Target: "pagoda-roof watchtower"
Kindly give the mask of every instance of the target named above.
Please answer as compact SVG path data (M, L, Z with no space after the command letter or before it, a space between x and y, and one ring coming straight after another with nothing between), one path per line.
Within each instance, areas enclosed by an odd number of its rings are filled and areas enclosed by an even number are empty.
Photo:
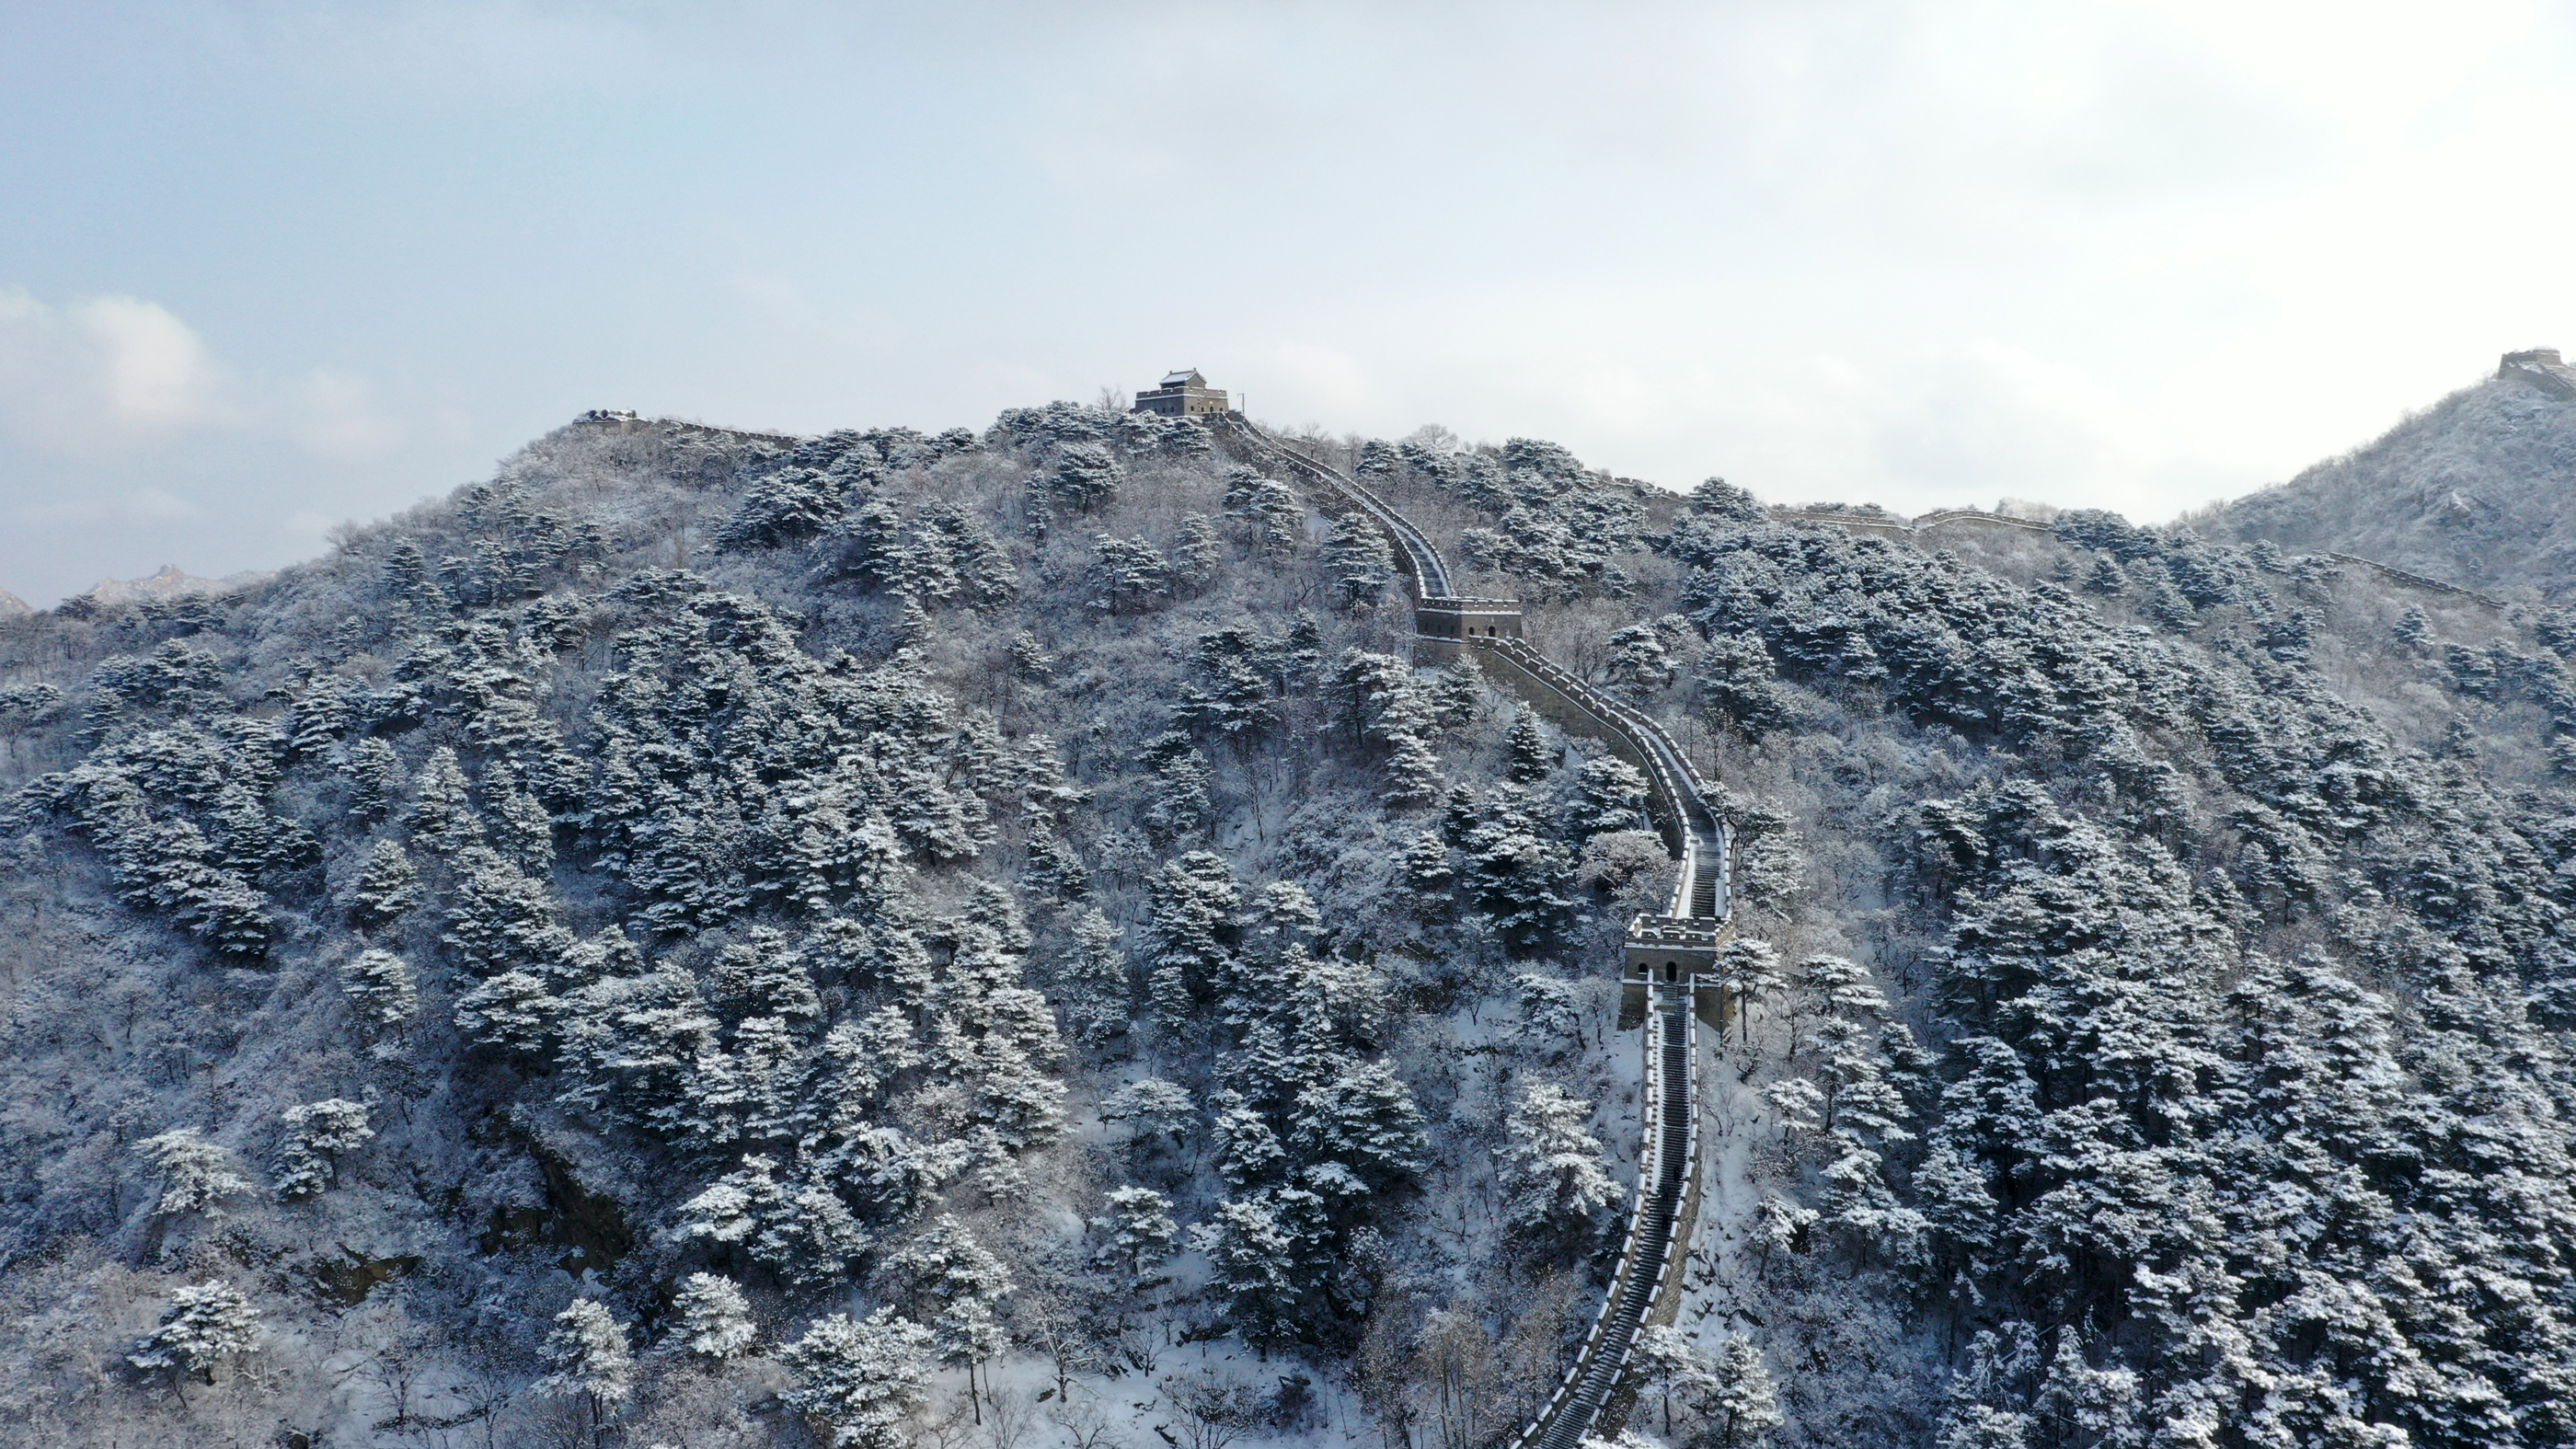
M1208 387L1202 374L1193 368L1176 371L1165 375L1157 387L1137 393L1133 411L1159 413L1167 416L1182 417L1222 414L1230 411L1227 392Z

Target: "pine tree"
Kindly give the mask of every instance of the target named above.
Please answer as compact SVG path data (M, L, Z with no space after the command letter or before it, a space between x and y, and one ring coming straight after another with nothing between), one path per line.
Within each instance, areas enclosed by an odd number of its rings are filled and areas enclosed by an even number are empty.
M481 841L483 828L472 807L466 779L452 747L440 746L423 768L408 821L413 839L449 856Z
M816 1024L823 1016L823 1006L802 953L790 948L782 932L766 927L754 927L746 941L727 946L720 953L712 976L713 1000L720 1014L740 1024L748 1018L774 1018L798 1030Z
M1765 1443L1787 1423L1777 1403L1777 1391L1760 1349L1740 1333L1731 1333L1715 1361L1714 1383L1708 1394L1705 1411L1719 1426L1719 1443L1733 1449L1750 1449Z
M1206 1256L1210 1269L1209 1288L1226 1303L1226 1317L1240 1337L1263 1352L1295 1341L1300 1329L1300 1294L1293 1277L1296 1246L1268 1200L1257 1197L1220 1203L1210 1222L1192 1229L1193 1244Z
M333 1183L341 1157L376 1136L369 1124L369 1110L364 1103L335 1098L289 1108L280 1117L284 1135L275 1187L280 1197L291 1199L319 1194Z
M1015 670L1022 678L1034 681L1042 681L1051 677L1057 660L1055 655L1047 651L1031 631L1021 630L1013 636L1007 648Z
M931 1331L885 1307L861 1321L836 1313L815 1322L805 1335L779 1353L780 1361L794 1373L798 1382L779 1396L790 1408L825 1420L836 1431L836 1444L852 1449L907 1449L912 1442L901 1426L923 1402L933 1341Z
M1780 972L1777 952L1767 941L1740 937L1727 943L1720 956L1717 971L1718 981L1734 995L1738 1017L1740 1041L1749 1043L1753 1002L1769 997L1787 984Z
M1211 795L1213 779L1204 756L1183 739L1180 747L1155 758L1150 746L1148 755L1157 777L1156 789L1140 818L1149 837L1164 848L1203 836L1213 824L1217 813Z
M1668 1325L1653 1325L1639 1332L1635 1352L1643 1387L1655 1393L1662 1401L1663 1432L1668 1436L1673 1432L1673 1401L1677 1396L1690 1413L1709 1400L1721 1383L1718 1368L1684 1333Z
M1127 1030L1132 1007L1129 971L1118 927L1096 908L1086 908L1073 924L1073 943L1061 971L1061 996L1069 1029L1077 1042L1097 1049Z
M1149 1077L1127 1083L1103 1102L1099 1115L1104 1122L1126 1122L1138 1142L1149 1141L1158 1136L1168 1136L1172 1149L1181 1147L1185 1132L1196 1121L1197 1107L1186 1089L1165 1079Z
M1179 1226L1171 1215L1172 1204L1166 1196L1150 1189L1130 1186L1112 1190L1107 1196L1108 1214L1091 1219L1091 1226L1100 1240L1092 1255L1095 1265L1116 1275L1127 1295L1146 1293L1164 1281L1158 1272L1179 1249Z
M943 1213L933 1225L892 1257L889 1265L911 1285L917 1309L930 1313L934 1346L942 1359L967 1367L971 1395L976 1368L1000 1354L1008 1346L994 1307L1014 1289L1013 1277L1000 1260L982 1247L955 1217Z
M219 1217L222 1199L254 1193L256 1185L239 1171L231 1152L191 1129L177 1128L140 1141L138 1148L162 1179L162 1190L154 1211L160 1214L199 1213Z
M474 1044L532 1061L547 1056L564 1003L551 993L545 980L529 972L509 969L489 977L457 1000L453 1019L458 1031Z
M539 1352L548 1372L530 1387L540 1395L578 1400L586 1407L588 1433L595 1442L611 1413L633 1395L634 1366L624 1328L598 1300L579 1298L558 1314Z
M1266 1119L1231 1090L1220 1093L1215 1101L1212 1128L1216 1144L1215 1167L1221 1178L1236 1189L1270 1179L1286 1162L1286 1152Z
M1524 971L1515 978L1517 1017L1512 1029L1513 1036L1532 1047L1541 1057L1554 1059L1584 1044L1584 1023L1573 984L1558 977L1538 971Z
M1757 739L1788 724L1794 714L1778 683L1775 662L1761 634L1749 631L1733 634L1713 634L1693 671L1693 681L1701 706L1714 724Z
M1622 1193L1608 1170L1601 1143L1589 1130L1591 1104L1554 1085L1541 1083L1524 1090L1506 1122L1508 1144L1498 1168L1506 1196L1505 1221L1512 1229L1539 1241L1560 1242L1587 1229Z
M495 808L494 843L501 853L522 871L541 880L551 873L554 860L553 820L543 806L526 791L513 788L502 795Z
M1572 921L1573 901L1562 888L1574 872L1562 849L1530 816L1526 794L1507 785L1480 804L1470 801L1470 821L1460 847L1466 863L1461 879L1475 908L1490 918L1509 946L1516 951L1527 951L1564 931Z
M1241 898L1232 871L1222 857L1196 850L1166 864L1149 886L1151 907L1144 938L1145 964L1156 1025L1173 1037L1186 1030L1195 1005L1226 977L1233 917Z
M879 495L848 515L838 528L842 540L838 567L842 577L859 579L866 588L892 590L902 581L904 560L904 525L901 511L891 499Z
M368 949L342 962L339 972L341 989L365 1029L371 1033L397 1031L409 1022L417 1008L417 991L412 971L402 957L383 949Z
M1224 500L1228 517L1244 521L1252 551L1260 557L1277 558L1294 552L1304 539L1305 508L1288 487L1237 465L1227 470L1228 489Z
M1162 554L1145 538L1118 538L1102 533L1094 538L1095 558L1090 575L1095 595L1090 607L1114 614L1132 613L1154 607L1171 594L1170 570Z
M1351 1064L1325 1085L1302 1092L1296 1103L1291 1149L1302 1162L1332 1161L1341 1164L1371 1192L1384 1193L1410 1184L1428 1165L1429 1140L1423 1117L1411 1093L1386 1060Z
M1301 949L1313 942L1323 931L1322 917L1309 893L1294 881L1275 881L1260 887L1239 924L1246 960L1274 965L1293 949Z
M1637 624L1624 627L1613 633L1608 643L1609 656L1607 670L1612 683L1642 697L1670 683L1676 674L1663 638L1653 624Z
M1026 862L1021 877L1025 889L1039 899L1058 906L1084 902L1091 897L1090 872L1074 847L1057 836L1053 828L1042 819L1031 822L1025 841Z
M451 892L441 945L479 972L549 962L571 946L572 937L556 920L557 904L544 886L489 849L475 847L456 860L455 872L462 877Z
M1336 686L1353 733L1386 746L1391 803L1400 806L1423 805L1439 798L1440 782L1437 758L1429 741L1435 724L1432 705L1409 665L1391 656L1349 651L1338 662Z
M400 842L389 837L375 841L350 893L349 915L353 924L364 930L381 930L390 926L420 903L419 874Z
M260 1313L248 1299L228 1283L219 1280L174 1289L163 1308L158 1326L126 1355L128 1362L139 1369L168 1371L176 1395L180 1379L194 1377L212 1385L215 1371L224 1361L255 1351L265 1337Z
M1586 762L1579 772L1577 785L1582 804L1572 833L1579 838L1610 831L1636 830L1644 823L1648 790L1644 775L1623 759L1606 754Z
M1535 784L1547 780L1554 774L1559 758L1559 748L1550 742L1535 713L1524 705L1517 709L1508 740L1507 777L1516 784Z
M749 1351L758 1334L746 1298L734 1281L717 1274L699 1272L688 1275L673 1298L674 1336L688 1352L722 1363Z
M1047 490L1056 501L1077 512L1088 513L1110 501L1126 478L1126 471L1108 449L1096 443L1076 442L1065 444L1060 450Z
M982 521L952 509L943 509L934 515L934 524L946 541L958 581L960 598L971 608L993 610L1012 599L1018 591L1018 572L998 539Z
M1383 534L1362 514L1355 511L1337 518L1324 546L1324 561L1333 575L1346 609L1376 600L1394 577L1394 556Z
M1222 547L1213 524L1205 514L1191 513L1185 516L1171 555L1172 576L1178 592L1196 593L1214 582L1221 569L1224 559Z
M1446 914L1452 903L1452 890L1457 874L1449 859L1449 847L1437 834L1426 831L1416 833L1399 860L1405 889L1415 913L1427 919Z
M389 553L384 571L385 590L392 615L397 622L417 625L446 614L450 606L447 597L433 578L428 564L417 543L407 537L396 541Z
M1482 672L1472 654L1463 654L1442 670L1433 692L1434 720L1445 729L1459 729L1473 722L1481 714L1486 698L1485 683Z

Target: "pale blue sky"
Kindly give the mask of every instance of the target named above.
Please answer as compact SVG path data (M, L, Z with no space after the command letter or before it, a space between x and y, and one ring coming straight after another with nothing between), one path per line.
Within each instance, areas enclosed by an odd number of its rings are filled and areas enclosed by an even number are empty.
M1772 499L1873 499L1908 511L2011 494L2159 517L2285 476L2481 374L2506 347L2576 343L2566 143L2576 132L2576 50L2561 8L2539 5L1618 4L148 4L0 2L0 584L41 605L108 575L272 567L312 553L335 520L375 517L478 476L519 443L597 405L795 430L882 423L980 427L1001 407L1140 385L1169 365L1196 364L1271 420L1393 435L1436 421L1469 438L1551 436L1596 463L1680 487L1720 472Z

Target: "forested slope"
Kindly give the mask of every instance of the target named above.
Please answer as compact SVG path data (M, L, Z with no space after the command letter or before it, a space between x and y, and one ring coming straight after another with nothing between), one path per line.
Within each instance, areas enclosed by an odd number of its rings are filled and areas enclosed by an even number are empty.
M1382 540L1213 451L1203 429L1060 404L1007 414L982 437L870 430L771 445L686 430L569 427L450 500L367 530L248 594L0 621L9 788L3 1412L47 1443L995 1444L1359 1440L1468 1448L1518 1427L1590 1317L1634 1164L1636 1039L1616 1024L1618 928L1670 883L1633 770L1515 710L1468 670L1415 671ZM1726 788L1743 855L1728 979L1749 1007L1704 1061L1710 1177L1684 1321L1653 1341L1633 1430L1678 1442L1994 1445L2565 1442L2576 1217L2569 1177L2576 631L2273 550L2245 550L2091 514L1942 553L1769 517L1723 483L1680 497L1587 471L1559 448L1313 440L1434 534L1473 594L1518 594L1545 651L1659 716Z
M2330 551L2356 555L2482 590L2564 604L2576 595L2576 400L2551 395L2515 378L2493 378L2450 396L2352 453L2318 464L2288 482L2235 501L2197 522L2208 531L2249 543L2265 539L2291 551Z

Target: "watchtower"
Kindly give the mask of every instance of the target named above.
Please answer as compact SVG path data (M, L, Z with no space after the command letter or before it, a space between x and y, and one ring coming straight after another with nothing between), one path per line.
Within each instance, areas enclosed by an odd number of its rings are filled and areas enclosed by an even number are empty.
M2552 348L2538 348L2503 354L2497 374L2498 378L2521 381L2549 395L2563 399L2576 397L2576 371L2563 362L2559 350Z
M1167 373L1157 387L1137 393L1133 411L1159 413L1167 416L1186 417L1227 413L1230 409L1226 392L1207 387L1205 378L1194 368Z

